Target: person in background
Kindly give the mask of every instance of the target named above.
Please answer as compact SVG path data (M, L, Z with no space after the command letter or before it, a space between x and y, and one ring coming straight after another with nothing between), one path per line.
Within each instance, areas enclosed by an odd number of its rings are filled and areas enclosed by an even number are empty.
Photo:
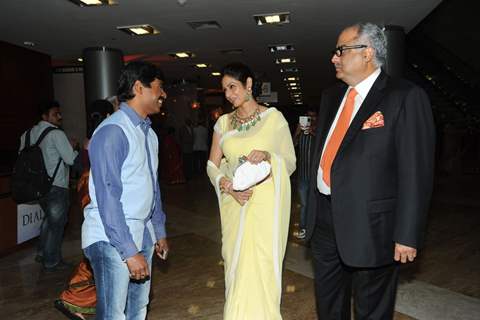
M73 139L69 140L63 130L53 130L45 136L40 146L48 175L51 177L55 176L50 191L38 201L45 215L40 228L40 236L35 261L41 263L45 272L55 272L59 270L65 270L73 266L63 261L61 251L63 239L64 229L67 222L70 202L69 197L69 170L78 154L78 142ZM49 127L61 128L62 122L62 117L60 109L60 104L56 101L50 101L41 105L40 109L41 121L31 129L30 136L31 143L36 141L44 130ZM25 146L25 132L21 137L20 146L21 151Z
M300 117L307 121L305 125L299 122L294 135L294 144L296 147L298 164L296 172L297 178L297 191L300 202L300 216L299 229L297 233L295 233L296 238L300 239L304 239L306 235L306 223L307 201L309 186L311 163L311 157L314 145L313 143L316 126L316 121L317 113L315 109L309 109L304 116Z
M208 129L204 126L203 121L198 120L193 128L193 159L194 159L193 163L194 173L199 174L203 173L207 161L208 143Z
M194 141L192 123L191 119L187 118L186 117L184 126L181 127L179 131L179 137L180 145L182 153L182 158L184 174L187 181L191 178L193 170L193 145Z
M170 126L167 130L167 133L162 140L162 175L168 184L178 184L185 183L186 179L184 173L183 160L181 154L181 149L175 138L175 128Z

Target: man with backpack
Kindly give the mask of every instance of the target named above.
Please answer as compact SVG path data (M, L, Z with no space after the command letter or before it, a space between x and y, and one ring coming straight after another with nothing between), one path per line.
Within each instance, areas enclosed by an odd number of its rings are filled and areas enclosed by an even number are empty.
M44 219L40 228L40 239L35 260L42 263L46 272L52 272L68 268L68 265L62 260L61 251L64 228L67 221L69 206L69 193L68 189L69 179L69 166L73 165L74 161L78 154L73 148L75 143L69 140L64 132L60 128L62 121L59 102L51 101L40 107L41 120L32 128L28 130L21 136L20 147L20 155L26 146L26 142L29 142L29 146L35 145L37 142L43 156L44 168L48 177L51 182L51 186L47 192L39 192L38 202L45 214ZM27 202L27 200L17 201L18 203ZM15 171L14 173L14 184L15 182ZM28 164L28 161L23 162ZM40 137L42 140L38 141Z

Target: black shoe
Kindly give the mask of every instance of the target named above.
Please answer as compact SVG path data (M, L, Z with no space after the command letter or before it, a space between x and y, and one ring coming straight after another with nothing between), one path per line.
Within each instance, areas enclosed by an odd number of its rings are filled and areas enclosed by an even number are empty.
M83 319L73 313L67 308L65 306L62 301L63 300L57 299L54 303L54 307L58 310L68 318L72 320L83 320Z
M47 273L51 273L59 271L63 271L68 270L73 268L73 265L62 260L58 263L58 264L52 267L45 267L44 265L43 271Z

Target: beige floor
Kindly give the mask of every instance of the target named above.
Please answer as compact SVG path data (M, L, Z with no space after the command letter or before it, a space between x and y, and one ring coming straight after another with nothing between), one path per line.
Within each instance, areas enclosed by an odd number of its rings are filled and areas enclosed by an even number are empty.
M223 269L220 263L220 232L215 198L212 190L205 178L198 178L184 185L174 186L162 186L165 207L168 215L168 230L170 237L171 252L168 263L155 262L153 276L153 288L149 319L221 319L224 295ZM427 235L427 243L424 253L416 263L402 269L401 281L421 280L472 297L480 297L480 282L478 278L479 255L478 244L479 237L478 200L470 189L452 197L444 183L440 181L432 208L430 223ZM0 309L4 319L64 319L53 307L53 302L67 281L69 271L46 275L34 261L33 243L20 251L0 259ZM282 313L285 319L315 319L312 279L286 268L283 279ZM81 260L79 225L81 217L78 207L73 207L64 245L65 260L75 263ZM299 219L295 205L291 232L295 231L294 223ZM414 319L397 312L394 319ZM297 242L301 247L306 244Z

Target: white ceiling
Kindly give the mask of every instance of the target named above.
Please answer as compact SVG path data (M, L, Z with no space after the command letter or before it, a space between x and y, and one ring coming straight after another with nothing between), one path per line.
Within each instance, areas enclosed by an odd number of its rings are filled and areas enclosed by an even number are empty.
M118 0L118 5L107 7L79 7L66 0L0 0L0 40L23 46L24 40L36 43L32 49L51 55L53 59L74 62L85 47L104 46L121 49L125 55L141 54L156 56L168 79L193 79L198 81L199 86L209 88L219 87L219 79L211 76L210 71L220 70L222 66L231 61L242 61L248 64L265 79L272 82L272 91L278 91L281 104L291 103L282 77L274 60L281 55L268 53L267 46L274 44L293 44L296 51L289 53L296 58L296 66L300 69L301 87L307 103L314 103L318 100L321 89L336 80L330 62L330 51L335 46L337 34L346 26L359 21L368 21L383 25L401 25L408 32L439 4L442 0L189 0L182 6L175 0ZM252 15L259 14L289 11L291 23L281 26L256 26ZM150 24L159 30L161 34L145 37L133 37L116 30L116 26ZM185 22L215 20L223 27L218 30L193 30ZM188 60L168 59L165 54L185 50L194 52L196 57ZM219 50L239 48L245 50L243 55L224 55ZM201 62L211 64L211 68L204 70L195 69L190 65Z

